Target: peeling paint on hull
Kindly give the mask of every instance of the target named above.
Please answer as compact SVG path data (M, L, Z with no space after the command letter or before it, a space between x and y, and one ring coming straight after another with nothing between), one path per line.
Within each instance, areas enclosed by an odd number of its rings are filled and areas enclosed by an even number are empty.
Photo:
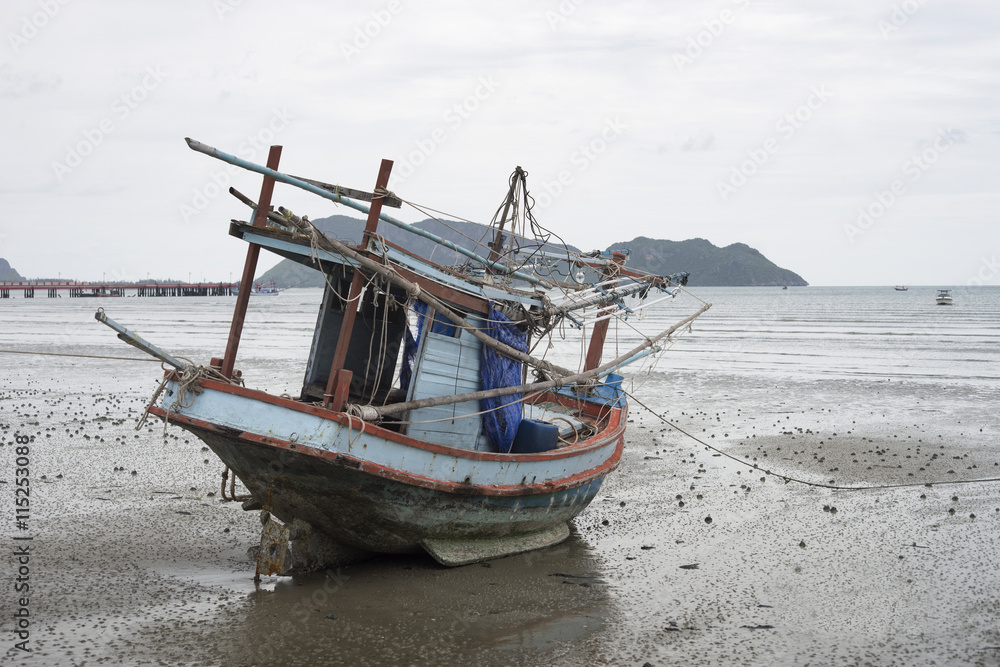
M306 452L282 450L236 437L218 434L184 425L199 437L236 473L257 499L270 499L271 512L287 524L301 518L334 540L354 547L381 553L411 553L421 551L421 540L450 540L502 538L514 543L520 535L526 539L565 523L578 514L593 500L603 482L603 476L563 490L524 496L488 496L462 495L403 483L358 470L329 459L318 458Z
M262 506L287 525L301 520L337 545L378 553L418 553L423 549L445 565L459 565L551 546L569 535L568 523L594 499L605 476L617 468L623 449L627 404L579 404L603 430L578 444L540 453L500 454L447 446L405 436L373 424L360 425L344 415L255 391L204 380L201 391L177 402L177 384L171 380L162 405L151 408L151 413L187 430L203 440L240 479Z

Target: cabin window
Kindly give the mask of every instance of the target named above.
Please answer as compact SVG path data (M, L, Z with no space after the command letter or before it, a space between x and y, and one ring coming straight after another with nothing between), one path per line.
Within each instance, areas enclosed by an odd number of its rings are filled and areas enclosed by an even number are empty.
M388 291L375 280L367 284L358 303L348 304L348 294L353 275L351 270L329 274L317 321L317 325L302 390L302 400L322 400L329 377L333 359L347 307L358 308L349 343L344 368L353 372L350 390L352 399L362 403L386 401L391 390L406 325L405 303L407 298L404 292L390 287Z

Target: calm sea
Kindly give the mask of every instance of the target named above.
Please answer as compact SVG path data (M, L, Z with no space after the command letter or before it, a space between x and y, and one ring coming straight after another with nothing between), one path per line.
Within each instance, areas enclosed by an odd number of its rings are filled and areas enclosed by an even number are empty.
M913 287L903 293L890 287L807 287L803 288L710 288L693 291L714 306L696 322L694 334L678 340L669 364L679 369L698 370L723 367L736 373L807 377L870 377L963 382L990 382L1000 377L1000 287L953 288L953 305L937 306L935 287Z
M254 586L244 555L260 529L256 517L208 495L218 492L220 464L184 431L152 421L140 434L131 429L162 374L156 362L0 353L0 444L24 430L39 438L31 448L32 636L42 664L69 664L81 656L117 664L263 664L259 647L278 647L291 663L312 664L307 655L342 655L346 664L372 664L398 650L441 664L691 664L754 663L992 664L996 635L995 568L998 505L995 484L845 493L773 482L700 446L707 443L795 478L862 486L991 477L997 474L995 388L1000 358L1000 288L955 289L953 306L935 306L933 288L693 288L712 308L678 338L647 375L638 370L622 469L606 481L601 497L576 522L577 537L556 548L482 567L436 570L429 561L382 560L331 576ZM146 359L94 319L96 308L173 354L203 364L225 348L235 297L0 299L0 349ZM250 387L299 394L321 294L317 288L252 299L237 363ZM683 295L611 330L606 359L642 340L630 327L657 332L698 309L699 301ZM289 633L274 624L304 608L311 614ZM639 401L701 440L699 445L640 408ZM575 362L579 350L558 346L549 354ZM0 455L13 475L14 447L1 447ZM839 514L823 512L824 504L840 506Z
M759 288L692 288L692 293L713 304L656 364L656 371L721 372L750 376L812 378L887 378L954 383L987 383L1000 378L1000 287L954 288L954 305L937 306L934 287L914 287L899 293L891 287L851 287ZM0 349L142 357L92 317L99 306L111 317L172 354L205 364L211 356L222 356L235 297L116 298L0 299ZM237 365L247 370L248 384L273 391L298 391L322 290L292 289L275 296L252 298ZM697 300L684 296L652 307L646 315L612 329L605 359L634 347L641 339L632 326L648 334L679 320L699 307ZM0 363L27 371L42 359L3 354ZM548 353L551 359L569 364L579 356L579 350L560 347Z

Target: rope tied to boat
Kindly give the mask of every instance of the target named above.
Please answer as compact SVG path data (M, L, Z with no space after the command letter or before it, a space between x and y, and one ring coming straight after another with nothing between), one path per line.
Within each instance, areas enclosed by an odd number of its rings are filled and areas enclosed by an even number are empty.
M347 437L348 447L348 452L352 451L355 444L360 441L364 435L367 423L364 419L359 419L360 424L357 436L352 439L349 432ZM353 423L354 415L349 411L345 413L348 421L348 430L350 431L354 428Z
M177 383L177 392L176 397L166 408L166 413L164 417L164 437L166 437L166 429L169 419L169 415L177 408L186 408L192 405L195 397L204 391L201 380L205 378L243 387L242 377L230 378L224 375L216 367L196 365L188 359L181 357L177 357L186 363L182 370L170 370L161 364L164 371L164 376L146 406L142 415L136 425L135 430L141 430L148 418L150 409L154 406L170 381L174 379Z
M231 479L229 476L231 469L227 466L221 475L222 479L221 488L221 500L226 502L241 501L245 501L251 499L253 495L241 495L237 496L235 486L237 476L234 470ZM227 479L229 482L229 495L227 498L226 489Z
M786 484L793 482L807 486L843 491L860 491L881 490L948 485L1000 482L1000 478L990 478L935 481L863 486L846 486L805 480L775 472L731 454L711 445L663 417L626 390L621 390L626 396L662 422L710 450L735 462L763 473L768 476L773 476L783 480Z
M377 422L381 420L381 416L376 407L369 405L347 404L345 411L349 416L356 417L366 422Z
M18 350L0 349L0 353L31 355L79 358L102 359L147 362L155 362L159 360L153 358L129 357L102 355L98 355L71 353L67 353L47 352L31 350Z

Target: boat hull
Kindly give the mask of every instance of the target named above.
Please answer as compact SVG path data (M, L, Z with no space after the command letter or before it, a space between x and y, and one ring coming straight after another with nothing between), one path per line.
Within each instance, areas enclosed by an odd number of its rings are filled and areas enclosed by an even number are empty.
M426 443L348 417L254 391L205 380L203 390L167 412L161 405L150 412L191 432L208 445L239 478L259 504L288 526L305 524L343 552L414 553L424 550L445 565L459 565L518 553L555 544L570 535L567 523L585 509L597 494L605 476L617 467L623 447L626 403L587 406L599 412L605 428L587 441L559 450L534 454L499 454ZM246 415L235 428L233 415Z
M454 541L527 537L566 523L577 515L593 500L603 481L601 477L557 491L520 496L466 495L408 484L353 468L349 463L315 456L307 450L277 450L272 446L189 426L184 426L208 445L238 476L256 498L269 506L269 512L288 524L301 519L337 542L359 549L382 553L414 553L422 549L427 540Z

